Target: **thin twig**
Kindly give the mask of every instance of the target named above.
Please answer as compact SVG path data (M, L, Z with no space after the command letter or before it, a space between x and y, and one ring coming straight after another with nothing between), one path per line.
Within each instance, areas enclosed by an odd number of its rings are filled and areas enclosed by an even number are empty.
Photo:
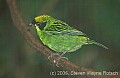
M20 13L17 8L16 4L16 0L7 0L8 5L10 10L11 16L14 23L17 28L21 33L29 45L33 48L40 53L46 57L44 58L48 58L48 57L51 53L52 51L42 44L36 39L35 38L29 30L29 28L24 22L20 14ZM94 70L78 66L75 64L69 61L64 59L60 59L59 63L59 67L63 67L61 68L65 69L69 71L71 71L84 72L82 71L86 72L90 71L94 71ZM92 78L90 77L95 78L100 78L98 77L103 78L117 78L118 76L115 77L111 76L113 77L109 76L86 76L83 78L88 78L88 77ZM54 63L55 65L54 60L59 58L59 56L55 56L57 57L53 57L51 60L50 58L50 61L53 65ZM82 76L77 76L80 77Z

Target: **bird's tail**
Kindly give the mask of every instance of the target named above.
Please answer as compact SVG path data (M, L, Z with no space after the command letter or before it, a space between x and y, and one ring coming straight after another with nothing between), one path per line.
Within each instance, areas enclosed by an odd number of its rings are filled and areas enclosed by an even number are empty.
M95 44L102 47L106 49L107 49L109 48L104 45L93 40L91 40L87 42L89 43L87 44Z

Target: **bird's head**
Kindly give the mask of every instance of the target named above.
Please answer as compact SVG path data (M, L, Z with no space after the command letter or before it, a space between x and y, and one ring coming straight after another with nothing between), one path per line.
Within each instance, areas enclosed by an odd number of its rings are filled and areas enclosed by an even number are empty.
M46 27L47 21L51 18L53 18L51 16L47 15L43 15L35 17L31 23L28 25L32 26L36 27L36 26L40 28L40 30L44 29L45 25Z

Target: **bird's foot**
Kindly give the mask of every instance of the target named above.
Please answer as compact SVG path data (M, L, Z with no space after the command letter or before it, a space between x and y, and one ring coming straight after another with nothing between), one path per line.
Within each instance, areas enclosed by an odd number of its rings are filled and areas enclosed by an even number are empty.
M68 60L68 58L66 57L60 57L60 59L63 59Z
M56 56L61 56L57 53L51 53L50 56L48 56L49 61L51 57L52 59L52 57L58 55Z
M60 59L63 59L68 60L68 58L66 57L60 57L56 60L54 60L54 63L56 63L56 66L59 67L59 63Z
M63 57L58 54L60 53L51 53L49 57L48 56L49 61L53 56L59 56L59 58L54 60L53 62L56 63L56 66L59 67L59 63L60 59L63 59L68 60L68 58L67 57Z

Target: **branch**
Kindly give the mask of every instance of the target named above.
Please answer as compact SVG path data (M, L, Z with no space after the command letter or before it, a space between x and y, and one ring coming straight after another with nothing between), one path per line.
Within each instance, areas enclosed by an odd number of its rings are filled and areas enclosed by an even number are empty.
M51 53L52 51L42 44L36 39L35 38L29 30L29 28L24 22L20 14L20 13L17 8L16 4L16 0L7 0L8 5L10 10L11 16L14 23L17 28L21 33L29 45L37 51L41 53L45 58L49 58L48 57ZM60 67L69 71L74 71L81 72L85 71L84 72L90 71L94 71L94 70L82 67L80 67L73 63L69 61L64 59L60 59L59 64ZM110 76L84 76L88 78L89 77L95 78L93 77L97 78L99 77L102 78L110 78ZM50 58L50 61L53 65L54 63L55 65L54 60L59 58L59 56L54 56L51 60ZM79 75L78 77L80 77Z

